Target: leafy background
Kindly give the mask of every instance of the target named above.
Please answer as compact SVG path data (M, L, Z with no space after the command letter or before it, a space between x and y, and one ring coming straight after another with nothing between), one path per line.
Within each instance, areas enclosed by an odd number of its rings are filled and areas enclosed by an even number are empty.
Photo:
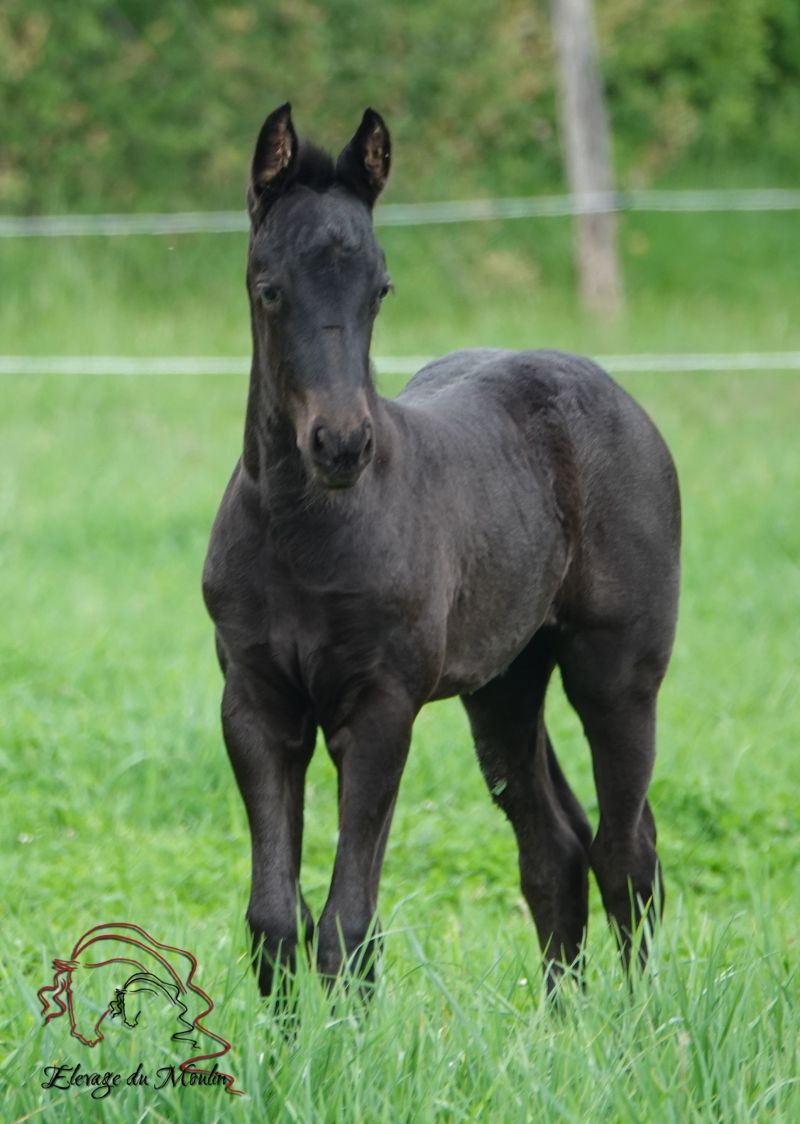
M358 0L277 0L271 3L222 4L209 0L64 0L57 4L28 0L6 0L0 9L0 208L24 212L111 208L127 209L240 206L243 177L241 158L266 111L285 99L293 99L299 124L311 123L321 136L347 138L356 107L373 104L386 115L406 163L402 198L449 197L457 180L458 193L514 194L552 189L561 183L552 48L546 0L413 0L365 5ZM799 165L796 125L800 117L800 10L795 0L671 0L604 0L595 7L621 183L641 186L674 173L701 181L732 165L752 176L791 177Z

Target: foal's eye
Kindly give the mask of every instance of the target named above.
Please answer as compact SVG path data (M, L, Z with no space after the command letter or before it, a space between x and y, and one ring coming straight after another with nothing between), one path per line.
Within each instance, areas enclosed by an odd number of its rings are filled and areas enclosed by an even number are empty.
M390 281L386 281L380 289L378 293L378 299L381 301L391 292L393 291L393 286Z
M273 307L280 301L280 291L277 287L270 285L260 285L257 290L259 298L264 306L269 307Z

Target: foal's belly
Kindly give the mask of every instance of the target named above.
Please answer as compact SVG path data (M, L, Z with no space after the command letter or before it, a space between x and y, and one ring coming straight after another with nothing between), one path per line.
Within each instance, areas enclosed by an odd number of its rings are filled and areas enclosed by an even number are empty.
M553 434L557 428L527 380L513 379L508 353L457 353L425 369L400 397L413 418L418 438L417 462L428 470L411 488L427 499L430 515L421 539L435 561L443 648L441 670L431 698L471 693L503 673L541 627L554 621L553 605L566 573L569 547L563 508L556 494L557 460ZM491 368L492 378L480 376L482 365Z
M555 622L552 606L555 589L549 595L519 599L513 607L503 607L490 613L483 611L465 619L459 616L448 621L446 647L442 670L431 699L439 699L461 694L470 694L503 673L543 625Z
M537 541L527 541L512 557L488 558L456 592L446 621L444 660L432 699L471 693L503 673L543 625L555 623L554 601L562 582L566 564L566 552L559 537L546 533Z

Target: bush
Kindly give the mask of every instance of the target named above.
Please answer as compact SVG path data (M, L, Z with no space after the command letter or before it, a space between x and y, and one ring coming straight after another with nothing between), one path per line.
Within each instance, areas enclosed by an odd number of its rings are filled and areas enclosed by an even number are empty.
M561 184L550 30L546 0L422 0L364 5L358 0L280 0L218 4L209 0L111 0L6 0L0 19L0 114L4 135L0 158L0 208L27 212L109 208L240 206L248 154L265 112L290 97L299 124L330 143L344 143L368 103L385 112L403 160L397 198L450 197L471 192L505 194L550 190ZM794 128L800 107L800 11L795 0L671 0L604 0L597 13L618 162L622 179L645 183L688 160L710 157L749 164L768 149L774 166L796 176L798 157Z

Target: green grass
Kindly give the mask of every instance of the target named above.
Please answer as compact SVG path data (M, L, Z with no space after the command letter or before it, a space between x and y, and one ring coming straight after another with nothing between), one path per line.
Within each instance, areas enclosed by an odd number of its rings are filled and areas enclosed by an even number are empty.
M387 302L376 329L375 355L439 354L456 346L560 347L593 352L800 349L800 287L797 283L800 227L794 212L760 214L639 214L620 217L620 241L627 287L627 314L606 326L576 312L571 297L570 220L554 219L380 230L380 237L398 293ZM163 237L0 240L0 337L3 353L170 355L246 355L250 347L244 294L245 236L238 234Z
M182 1120L405 1121L449 1120L792 1121L800 1119L797 921L800 808L797 625L800 603L799 447L800 379L793 375L629 376L624 381L660 424L679 465L685 513L684 579L679 634L660 709L659 753L652 792L667 886L666 920L647 980L627 990L593 889L586 994L568 996L557 1018L542 1005L533 929L519 892L512 834L485 794L459 706L451 701L426 708L417 723L387 858L380 909L389 935L377 993L368 1018L342 995L332 1009L313 977L301 971L297 1036L286 1038L258 1002L246 961L242 919L248 891L249 849L244 816L222 745L218 719L220 680L198 586L210 522L240 443L246 384L238 377L119 379L35 377L2 380L0 499L0 671L3 683L0 764L6 807L0 830L5 907L0 1025L3 1120ZM576 316L566 296L566 228L550 227L537 257L522 252L508 231L393 232L384 239L400 290L380 329L376 352L407 354L478 342L559 344L589 351L798 347L797 233L785 218L716 216L712 230L683 217L683 266L666 218L635 219L642 236L628 262L629 315L607 328ZM162 240L0 246L12 287L0 304L3 352L247 353L241 239L180 239L172 259ZM43 1066L61 1061L130 1072L141 1057L150 1070L173 1060L164 1036L117 1030L94 1052L69 1039L61 1019L42 1029L35 991L53 978L49 966L92 924L128 919L198 955L200 983L218 1003L210 1027L234 1043L227 1062L249 1099L232 1103L215 1089L117 1090L104 1101L41 1087ZM336 833L334 769L320 746L310 769L303 887L316 915L324 902ZM548 718L563 765L596 823L589 757L576 721L554 683ZM512 294L514 270L534 268L531 303ZM463 265L488 247L498 257L469 273Z

